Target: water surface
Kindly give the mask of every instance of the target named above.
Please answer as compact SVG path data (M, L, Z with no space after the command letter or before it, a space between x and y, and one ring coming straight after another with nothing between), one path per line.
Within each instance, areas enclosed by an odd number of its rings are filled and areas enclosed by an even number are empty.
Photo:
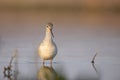
M37 80L41 78L43 79L41 80L49 80L45 78L48 78L52 80L56 79L65 80L119 80L120 78L119 73L120 75L120 58L119 60L120 54L120 26L119 20L120 22L120 17L118 13L102 12L95 12L97 13L89 12L77 12L67 11L63 12L51 11L37 11L35 10L21 11L17 10L19 11L6 11L0 12L0 46L0 80L11 80L7 78L13 78L11 79L16 80ZM58 49L58 53L54 60L52 67L50 67L49 62L46 62L46 66L42 66L41 61L37 53L37 49L40 43L44 37L45 31L45 24L48 22L53 22L54 26L54 30L53 30L55 37L54 39L57 45ZM3 73L4 71L4 67L8 66L10 61L11 57L16 49L18 50L17 55L17 57L13 60L12 65L12 70L10 74L8 77ZM93 56L97 51L98 54L95 60L95 64L91 64L91 60Z

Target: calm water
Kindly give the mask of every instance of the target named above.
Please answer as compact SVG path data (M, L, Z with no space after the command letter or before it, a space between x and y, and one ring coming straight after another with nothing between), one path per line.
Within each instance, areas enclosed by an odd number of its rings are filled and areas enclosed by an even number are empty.
M38 61L38 62L26 60L21 62L16 59L14 59L14 62L12 64L12 70L8 76L7 70L5 73L3 73L4 69L4 67L7 67L9 63L7 62L0 62L0 80L119 80L120 78L119 73L120 75L120 64L119 59L113 58L108 58L106 57L102 58L100 57L96 58L96 63L94 64L90 63L91 58L83 57L85 58L79 58L71 57L73 58L68 57L70 58L59 60L61 61L54 61L52 66L50 66L49 62L46 62L45 66L42 66L42 63Z
M119 14L115 13L114 14L109 12L104 13L98 13L76 12L58 12L54 11L52 12L46 11L40 12L42 11L21 11L15 12L10 11L6 12L0 12L0 80L53 80L57 79L58 80L120 80L120 25L120 18ZM55 41L58 47L58 53L54 60L52 67L49 64L49 62L46 62L46 66L42 66L41 64L41 60L39 58L37 54L37 49L39 44L42 40L44 36L45 26L46 22L53 22L54 26L54 30L53 31L55 35ZM9 75L6 71L4 74L4 67L7 67L15 49L17 49L18 50L17 57L13 60L12 65L12 70ZM95 64L91 64L91 60L93 56L97 51L98 54L95 60Z

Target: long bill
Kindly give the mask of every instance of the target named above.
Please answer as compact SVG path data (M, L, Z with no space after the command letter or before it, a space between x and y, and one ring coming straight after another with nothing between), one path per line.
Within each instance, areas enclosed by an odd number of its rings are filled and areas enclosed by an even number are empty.
M50 29L53 39L54 37L54 35L52 29Z

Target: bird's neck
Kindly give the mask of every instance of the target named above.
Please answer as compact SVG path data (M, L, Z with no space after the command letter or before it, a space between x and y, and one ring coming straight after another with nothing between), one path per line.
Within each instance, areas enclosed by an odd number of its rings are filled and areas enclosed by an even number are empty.
M45 40L46 41L52 41L52 35L50 30L48 29L46 29Z

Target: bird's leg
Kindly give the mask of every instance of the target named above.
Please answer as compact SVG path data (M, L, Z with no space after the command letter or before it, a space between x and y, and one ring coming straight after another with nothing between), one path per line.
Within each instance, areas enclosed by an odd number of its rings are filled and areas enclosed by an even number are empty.
M43 66L44 64L44 59L42 62Z
M52 58L50 61L50 65L52 66Z

